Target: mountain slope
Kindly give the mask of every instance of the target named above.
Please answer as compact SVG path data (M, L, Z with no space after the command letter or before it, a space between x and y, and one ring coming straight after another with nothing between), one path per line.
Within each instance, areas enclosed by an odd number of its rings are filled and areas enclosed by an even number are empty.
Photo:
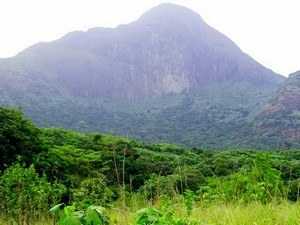
M300 71L299 71L290 75L289 77L282 86L279 90L277 94L269 105L267 105L265 110L268 112L274 112L282 110L300 110Z
M61 126L82 131L96 131L133 137L146 142L158 141L162 142L169 141L182 145L221 149L226 148L269 147L263 145L264 141L253 142L256 131L252 127L255 118L260 118L259 114L280 88L285 78L264 67L243 52L228 38L206 24L198 14L184 7L171 4L162 4L146 12L135 22L113 28L92 28L86 32L76 31L50 43L40 43L30 47L13 58L0 60L0 93L2 104L12 106L22 106L24 113L40 126Z
M51 74L58 79L51 82L64 84L66 91L76 96L97 99L117 99L131 100L160 97L166 94L177 93L188 93L201 87L211 82L238 82L245 81L259 86L283 81L283 78L266 69L241 51L232 41L206 24L199 15L186 8L170 4L163 4L147 12L137 21L127 25L122 25L114 29L95 28L85 32L73 32L54 42L38 44L24 51L16 57L16 61L22 61L26 65L40 68L44 71L40 76L44 77L45 73Z
M295 146L296 148L300 146L300 72L298 72L291 74L278 91L270 102L263 107L263 111L259 114L254 123L253 130L258 134L262 136L269 137L270 142L276 143L280 146L284 145L287 147Z

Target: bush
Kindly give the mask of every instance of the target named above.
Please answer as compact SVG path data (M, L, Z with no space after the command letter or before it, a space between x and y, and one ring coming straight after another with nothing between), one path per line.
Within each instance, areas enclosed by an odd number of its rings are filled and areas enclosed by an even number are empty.
M264 154L258 154L251 169L249 170L244 169L239 172L235 173L230 176L222 177L212 177L207 179L207 185L201 187L199 192L202 196L202 198L209 200L220 200L233 201L237 200L241 202L259 201L263 203L267 203L274 200L281 199L284 197L284 192L283 183L280 177L280 172L275 169L271 167L271 162L270 158L269 153Z
M84 180L80 183L79 188L73 189L72 192L73 202L77 203L82 209L86 206L93 205L106 205L112 201L114 196L114 195L111 189L107 187L105 182L104 182L103 178L99 177L97 178L89 178Z
M1 203L0 208L1 213L5 214L8 216L17 220L19 225L25 224L29 224L29 221L37 218L42 215L46 213L48 208L52 205L60 201L61 196L66 192L66 188L61 184L55 182L52 184L47 181L45 176L39 177L35 170L33 165L28 168L24 168L19 165L21 164L16 164L6 169L4 173L0 178L0 199Z

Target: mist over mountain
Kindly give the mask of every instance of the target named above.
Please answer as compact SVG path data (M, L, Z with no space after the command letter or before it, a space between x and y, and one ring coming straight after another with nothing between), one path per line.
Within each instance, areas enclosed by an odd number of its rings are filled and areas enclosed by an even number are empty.
M57 40L49 43L39 43L26 49L15 57L0 60L0 97L3 105L22 107L26 116L31 118L39 126L61 126L82 131L97 131L132 137L149 142L169 142L189 146L196 146L213 149L232 148L248 148L291 147L299 145L299 138L290 138L288 129L283 132L269 132L267 138L276 139L276 142L266 141L261 134L265 126L261 121L263 116L289 108L295 115L295 125L291 132L299 133L299 90L293 86L292 91L289 82L295 83L292 78L287 79L266 68L244 53L227 37L206 24L198 14L187 8L172 4L163 4L151 9L134 22L114 28L92 28L86 32L78 31L72 32ZM276 116L274 127L280 130L286 123L281 116Z

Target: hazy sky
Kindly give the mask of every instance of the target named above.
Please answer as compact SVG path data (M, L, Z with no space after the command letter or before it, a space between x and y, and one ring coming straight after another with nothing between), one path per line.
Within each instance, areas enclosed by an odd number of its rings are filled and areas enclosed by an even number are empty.
M114 27L120 24L128 23L138 19L141 14L151 8L161 3L170 2L185 6L199 13L208 24L226 35L236 43L241 49L263 65L282 75L287 75L300 69L300 0L172 0L167 1L159 0L92 0L0 0L0 58L10 57L14 55L33 44L42 41L51 41L59 38L70 31L79 30L86 30L92 27Z

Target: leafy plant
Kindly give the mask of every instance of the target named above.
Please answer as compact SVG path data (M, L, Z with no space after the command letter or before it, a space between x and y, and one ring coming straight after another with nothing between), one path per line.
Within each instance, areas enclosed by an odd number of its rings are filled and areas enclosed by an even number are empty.
M153 208L149 207L150 208L145 208L141 209L136 212L136 225L183 225L184 223L182 219L180 218L175 217L172 212L170 215L165 215L159 211Z
M60 211L60 216L59 220L57 224L60 225L109 225L109 217L105 215L106 208L99 206L90 206L84 211L77 211L75 206L73 205L69 206L65 206L62 211L60 210L63 205L64 204L58 204L49 210L50 213L55 213L59 211Z
M194 200L195 196L194 192L190 190L186 190L184 194L184 198L186 207L187 214L186 212L186 221L188 221L191 215L193 208Z

